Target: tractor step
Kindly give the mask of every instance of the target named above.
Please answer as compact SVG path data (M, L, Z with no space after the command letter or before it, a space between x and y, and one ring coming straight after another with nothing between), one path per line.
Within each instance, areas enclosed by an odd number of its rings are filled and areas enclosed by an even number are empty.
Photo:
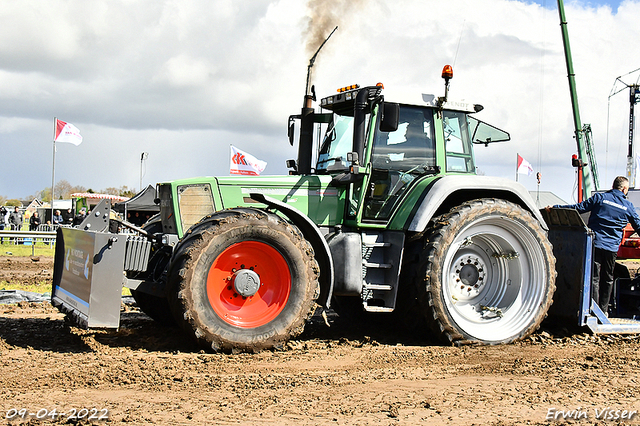
M393 266L392 264L388 263L379 263L363 262L363 265L368 268L388 269L392 268Z
M393 312L394 308L385 307L377 306L371 306L365 305L364 308L367 312Z
M363 245L366 247L390 247L391 245L390 243L386 242L363 242Z
M404 233L392 231L367 231L362 234L362 260L363 276L362 297L364 309L370 312L390 312L395 309L396 297L404 244Z
M366 289L371 290L380 290L389 291L393 289L394 288L390 285L384 284L365 284Z

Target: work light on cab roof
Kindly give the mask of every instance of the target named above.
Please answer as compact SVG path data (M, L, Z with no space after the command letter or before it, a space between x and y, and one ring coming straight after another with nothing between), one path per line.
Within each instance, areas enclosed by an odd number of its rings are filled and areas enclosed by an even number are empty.
M441 77L445 80L445 92L444 97L439 99L440 106L442 106L448 99L449 82L453 77L453 70L451 65L445 65L442 71Z
M341 93L349 91L356 89L357 89L361 86L358 84L354 84L352 85L347 86L337 89L338 94L339 93Z
M442 78L446 80L447 81L453 78L453 70L451 65L445 65L442 71Z

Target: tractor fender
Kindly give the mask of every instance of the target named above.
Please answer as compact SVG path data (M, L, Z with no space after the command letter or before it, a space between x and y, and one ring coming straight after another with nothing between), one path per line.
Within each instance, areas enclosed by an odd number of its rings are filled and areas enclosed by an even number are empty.
M333 261L328 244L317 226L305 215L297 209L282 202L260 193L250 193L250 198L260 203L265 204L270 208L276 209L286 216L294 225L298 227L312 247L315 253L315 257L320 267L320 294L317 303L325 307L330 307L334 284L334 274L335 276Z
M524 186L509 179L493 177L470 175L463 176L449 175L437 180L429 189L418 208L409 225L408 231L423 232L426 228L429 222L436 214L440 214L440 207L444 205L450 208L468 200L487 197L504 199L518 204L530 212L546 231L548 228L539 210L531 196Z

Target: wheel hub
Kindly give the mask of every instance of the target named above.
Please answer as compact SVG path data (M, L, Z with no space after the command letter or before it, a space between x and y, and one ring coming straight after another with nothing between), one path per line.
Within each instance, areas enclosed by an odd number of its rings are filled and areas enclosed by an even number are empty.
M239 295L246 297L251 297L257 292L260 287L260 278L258 274L252 270L248 269L241 269L234 273L232 280L235 290Z
M459 275L460 279L463 284L469 286L473 286L477 283L480 276L480 273L475 265L468 264L461 267Z
M481 258L473 255L465 255L457 260L452 266L451 275L453 279L452 284L452 289L457 296L467 300L479 295L485 283L486 277L486 272L487 268Z

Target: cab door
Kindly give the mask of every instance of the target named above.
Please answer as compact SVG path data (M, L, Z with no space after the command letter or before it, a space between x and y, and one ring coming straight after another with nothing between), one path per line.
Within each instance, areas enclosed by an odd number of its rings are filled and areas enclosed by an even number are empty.
M363 182L362 207L360 215L362 223L387 223L408 190L419 177L430 171L436 170L436 156L434 126L434 110L430 108L404 105L400 105L398 126L397 130L390 132L379 131L379 126L372 126L375 131L373 142L370 152L370 176Z

